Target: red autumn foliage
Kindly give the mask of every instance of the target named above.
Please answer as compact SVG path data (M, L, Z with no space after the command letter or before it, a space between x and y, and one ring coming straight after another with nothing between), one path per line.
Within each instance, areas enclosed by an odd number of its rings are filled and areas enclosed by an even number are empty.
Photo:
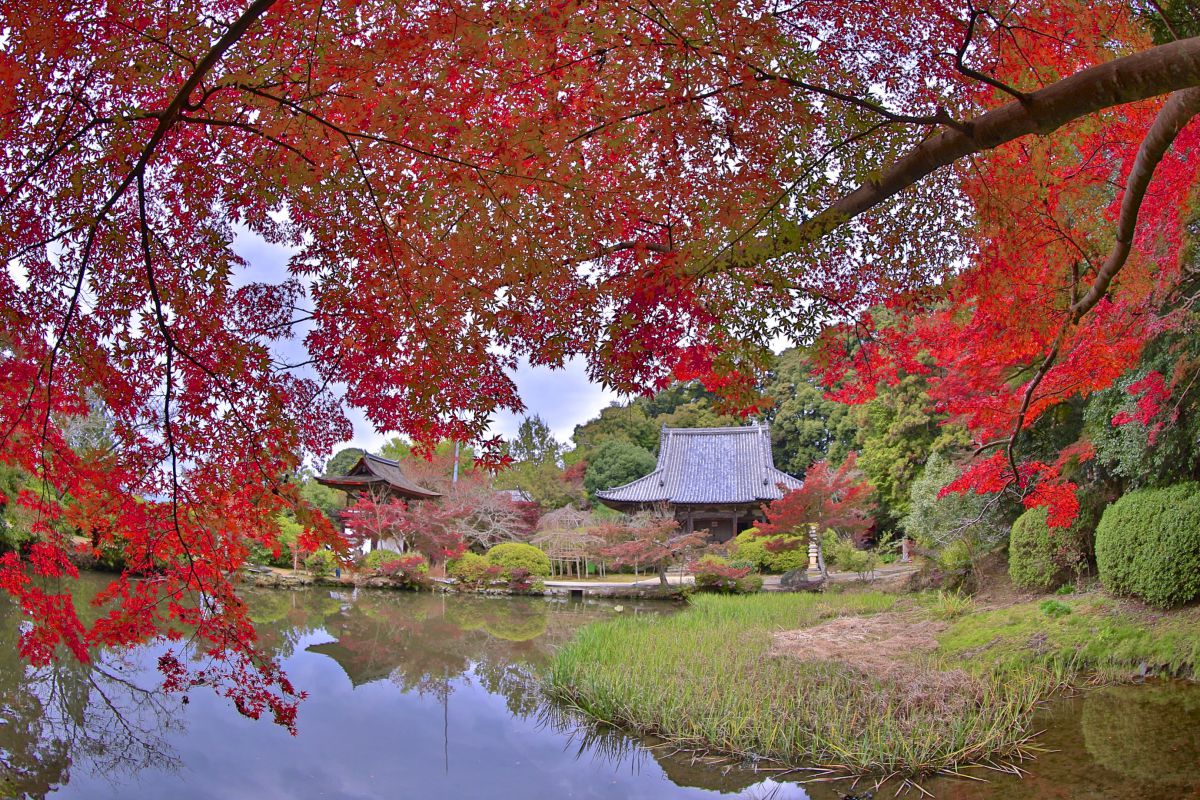
M874 489L857 466L857 454L851 453L835 471L826 461L817 462L807 471L802 488L792 490L763 508L766 521L757 526L759 535L765 536L805 534L809 525L816 525L818 530L833 529L848 537L860 537L866 534L874 524ZM764 546L773 552L796 547L798 540L781 538L765 542Z
M550 4L397 0L90 4L30 0L5 17L0 63L0 399L0 461L42 481L47 491L20 496L46 546L0 560L0 583L29 617L21 652L40 663L62 643L81 659L93 645L129 645L190 628L194 646L219 658L212 670L187 675L184 656L161 664L168 687L214 684L247 713L293 722L296 691L258 649L234 585L251 543L275 548L277 515L290 511L307 527L302 547L345 546L286 477L351 436L343 404L357 406L378 429L403 431L422 441L481 439L496 411L522 409L510 371L522 359L549 366L583 355L595 380L635 393L679 375L695 376L746 411L772 335L811 336L815 319L850 323L824 337L832 379L854 397L931 357L931 396L987 443L1008 437L1007 466L983 468L971 488L997 484L1065 511L1070 502L1051 471L1020 465L1019 433L1055 403L1108 385L1137 359L1148 336L1182 323L1159 309L1178 283L1185 203L1200 166L1189 116L1200 57L1196 39L1153 47L1133 5L1123 0L1028 0L998 9L933 0L836 0ZM63 558L78 531L94 550L121 549L129 569L100 598L111 610L87 627L75 613ZM105 458L85 457L71 447L65 423L103 407L112 446ZM243 256L253 236L289 249L287 276L270 283L252 275ZM886 308L900 323L880 326L863 308ZM496 438L481 456L499 458Z
M346 536L348 541L357 546L368 540L377 544L393 539L404 543L405 547L416 551L435 561L451 558L462 553L465 548L464 539L456 527L459 518L433 501L425 501L409 503L396 499L378 501L365 496L342 512L347 529Z
M632 566L656 570L663 586L668 585L667 570L691 551L703 547L708 537L703 532L686 533L681 531L678 521L674 517L660 514L649 514L633 518L628 522L601 526L596 529L597 534L613 543L599 551L616 566Z

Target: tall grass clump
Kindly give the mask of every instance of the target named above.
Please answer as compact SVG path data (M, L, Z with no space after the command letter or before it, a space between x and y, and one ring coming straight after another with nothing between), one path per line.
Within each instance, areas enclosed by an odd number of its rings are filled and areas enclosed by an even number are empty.
M1033 709L1055 688L1055 675L1043 669L1006 673L1003 680L989 673L972 674L915 663L892 674L856 668L855 664L810 662L771 655L773 632L806 627L837 616L874 614L891 610L896 598L872 592L836 596L773 594L744 597L699 596L685 612L666 618L624 618L588 627L556 655L548 680L552 696L605 722L665 738L681 746L772 759L788 764L839 768L848 771L907 775L952 770L967 763L1018 755L1023 745Z

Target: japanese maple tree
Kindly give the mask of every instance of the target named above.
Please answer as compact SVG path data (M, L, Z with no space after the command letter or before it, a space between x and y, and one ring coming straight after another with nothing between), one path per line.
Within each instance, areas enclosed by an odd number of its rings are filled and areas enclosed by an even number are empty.
M874 489L857 466L857 455L851 452L839 467L833 469L826 460L816 463L807 472L802 486L787 493L763 507L765 521L757 526L758 534L765 536L790 536L807 534L810 526L815 525L818 530L832 529L844 536L854 538L867 533L874 523ZM765 547L777 549L796 546L796 540L780 538L767 541Z
M1106 387L1134 361L1152 331L1188 324L1175 301L1195 173L1200 40L1142 2L879 0L588 2L217 0L179 4L133 0L88 5L35 0L0 8L0 425L0 462L28 476L30 489L13 498L33 520L34 544L0 558L0 585L29 616L21 652L43 663L62 645L82 659L93 644L124 645L190 630L192 647L213 657L212 669L191 670L182 654L163 658L169 687L214 684L247 713L293 721L296 691L257 647L234 583L251 544L274 545L279 514L288 510L306 526L304 546L345 546L329 524L305 506L291 475L351 436L343 404L362 408L371 424L428 442L481 440L495 411L522 409L510 372L520 359L547 366L583 355L593 378L630 393L692 376L746 411L774 336L808 340L826 327L827 378L845 396L862 395L902 370L930 369L931 398L970 425L986 458L963 479L971 491L1015 490L1065 525L1073 495L1052 464L1022 459L1020 432L1064 397ZM120 548L130 569L97 598L106 614L85 628L71 602L75 542L88 549ZM288 249L287 278L263 281L239 253L248 235ZM110 441L100 459L72 449L67 424L103 407ZM882 330L868 309L892 308L904 323ZM481 447L484 462L500 455L494 439Z
M632 566L651 569L657 573L662 586L668 586L667 571L671 565L682 560L692 551L703 547L708 539L705 532L682 532L678 521L671 515L659 513L639 514L626 522L597 527L597 533L612 543L599 551L616 566Z
M350 543L360 546L365 540L378 544L393 540L403 543L404 549L415 550L436 562L461 554L465 548L463 538L455 525L456 518L447 514L433 500L410 503L397 499L379 499L363 496L342 512L346 528L345 536Z

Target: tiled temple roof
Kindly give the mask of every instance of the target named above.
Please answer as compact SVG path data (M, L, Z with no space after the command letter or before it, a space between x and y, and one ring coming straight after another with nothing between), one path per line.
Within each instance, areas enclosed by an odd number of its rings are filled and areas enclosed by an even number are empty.
M368 489L376 491L390 490L395 495L412 498L428 498L441 497L440 493L425 488L412 481L405 475L397 462L369 454L364 454L346 476L324 475L318 477L317 481L324 485L350 492L362 491Z
M777 499L785 492L801 486L801 481L775 468L771 451L769 426L757 424L743 427L662 429L657 468L648 475L624 485L597 492L597 499L611 507L659 503L704 505L749 504Z

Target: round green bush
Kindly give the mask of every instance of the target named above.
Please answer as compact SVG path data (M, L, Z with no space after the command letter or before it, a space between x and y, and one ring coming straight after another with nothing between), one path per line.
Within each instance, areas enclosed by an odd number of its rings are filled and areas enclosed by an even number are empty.
M305 558L304 563L305 568L316 578L324 578L331 574L338 563L336 556L332 551L323 549L315 551Z
M1134 596L1161 608L1180 606L1200 596L1200 483L1189 482L1162 489L1144 489L1127 494L1106 509L1096 530L1096 558L1101 581L1108 590L1116 594Z
M401 560L402 556L399 552L386 548L379 548L370 552L364 556L360 563L361 568L368 570L378 570L384 563Z
M507 570L521 568L528 570L531 574L546 577L550 576L551 568L550 560L545 552L535 546L528 544L511 542L497 545L493 547L487 552L486 557L491 564L499 566Z
M467 551L458 557L447 561L446 567L447 575L462 583L470 585L480 584L485 580L487 568L491 565L487 558L473 552Z
M1067 580L1067 572L1062 565L1061 549L1070 546L1070 532L1066 529L1047 527L1048 509L1043 507L1026 510L1013 524L1010 533L1008 570L1011 580L1018 587L1040 591L1051 591Z

